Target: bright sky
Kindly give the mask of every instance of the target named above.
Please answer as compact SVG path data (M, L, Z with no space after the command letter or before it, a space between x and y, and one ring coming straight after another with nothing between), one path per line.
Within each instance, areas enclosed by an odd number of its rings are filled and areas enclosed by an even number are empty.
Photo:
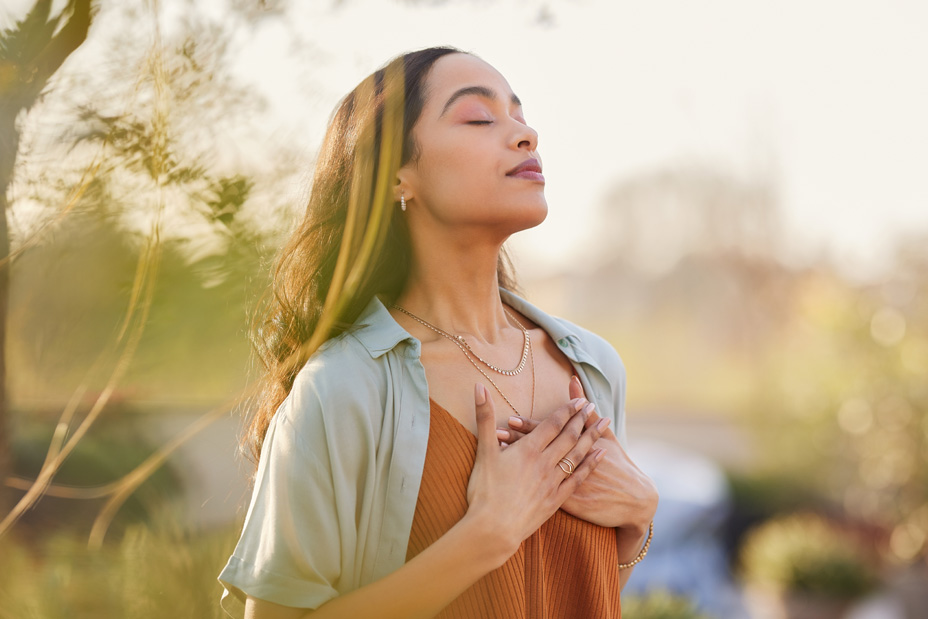
M286 20L268 19L241 44L241 74L264 92L275 107L279 127L314 152L336 102L365 76L398 52L447 43L475 53L499 69L522 100L527 121L539 132L550 215L543 225L516 237L515 248L521 259L552 267L583 249L597 223L592 216L607 188L617 181L663 166L691 162L709 163L744 175L773 162L789 232L799 243L824 244L849 261L865 268L877 264L897 231L928 228L928 33L928 4L918 0L870 2L851 1L665 0L598 0L399 2L383 0L344 0L337 10L331 0L293 1ZM294 50L296 35L313 49Z
M585 243L596 224L591 215L610 183L660 166L690 161L712 163L744 174L773 161L790 234L801 241L825 244L849 260L864 264L878 260L896 231L928 227L928 8L925 2L792 1L768 2L737 0L582 1L401 3L372 0L346 0L344 8L331 11L329 2L294 3L290 25L325 54L314 67L292 67L282 24L268 21L243 57L252 79L277 96L282 116L307 126L307 137L316 145L335 102L363 77L398 52L445 43L475 52L502 72L522 100L527 121L539 131L550 216L543 225L516 238L518 256L554 264Z

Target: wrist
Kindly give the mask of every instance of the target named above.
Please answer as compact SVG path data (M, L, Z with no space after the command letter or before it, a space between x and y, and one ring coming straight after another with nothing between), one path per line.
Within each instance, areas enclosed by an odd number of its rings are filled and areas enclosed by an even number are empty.
M477 560L490 568L486 571L491 571L500 567L518 550L521 540L510 539L504 532L500 530L498 522L494 522L470 509L454 527L460 529L468 543L478 555Z
M629 568L640 562L648 553L653 536L653 522L652 520L643 535L621 535L621 529L617 536L618 556L620 561L619 566L620 570Z

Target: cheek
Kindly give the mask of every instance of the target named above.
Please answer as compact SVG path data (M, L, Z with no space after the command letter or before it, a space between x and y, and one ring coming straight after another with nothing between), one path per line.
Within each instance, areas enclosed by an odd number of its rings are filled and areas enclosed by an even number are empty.
M443 169L450 175L485 174L488 163L486 155L488 149L478 142L471 140L461 140L443 146L439 152L439 160Z
M476 199L485 199L487 194L491 194L498 189L496 182L497 172L483 154L485 150L477 149L466 143L456 144L435 151L425 178L430 187L429 193L441 202L440 208L446 203L450 206L466 202L471 203Z

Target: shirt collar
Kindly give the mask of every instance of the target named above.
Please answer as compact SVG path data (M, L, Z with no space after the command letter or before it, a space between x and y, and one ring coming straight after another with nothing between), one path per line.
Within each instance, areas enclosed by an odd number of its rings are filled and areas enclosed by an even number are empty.
M398 324L378 296L374 296L355 322L355 327L351 332L368 351L373 358L377 358L394 348L404 341L409 341L413 348L417 357L421 343Z

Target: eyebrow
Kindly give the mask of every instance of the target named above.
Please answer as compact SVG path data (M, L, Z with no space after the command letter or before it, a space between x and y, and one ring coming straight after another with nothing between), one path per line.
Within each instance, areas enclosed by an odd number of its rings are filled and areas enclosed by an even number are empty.
M448 100L445 104L439 117L440 118L444 115L455 101L462 97L470 95L476 95L494 101L498 100L496 92L489 88L484 86L469 86L457 90ZM519 106L523 106L518 96L513 93L510 99L513 104Z

